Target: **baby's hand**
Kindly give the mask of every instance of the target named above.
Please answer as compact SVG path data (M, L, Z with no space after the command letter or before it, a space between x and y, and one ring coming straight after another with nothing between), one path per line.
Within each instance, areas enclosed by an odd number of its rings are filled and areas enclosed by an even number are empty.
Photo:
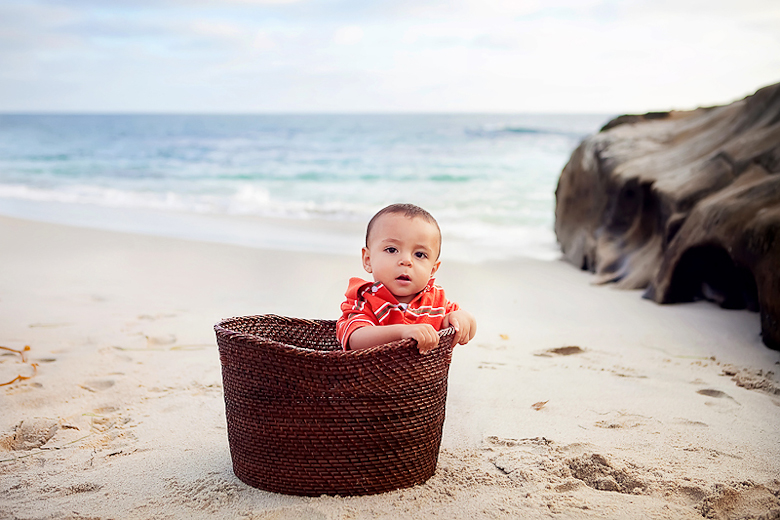
M471 314L464 310L460 309L449 313L444 318L442 327L445 328L451 326L455 328L455 341L459 344L465 345L476 335L476 320Z
M412 325L406 325L403 330L403 335L402 339L413 339L417 341L418 350L422 354L426 354L435 348L439 342L439 335L435 328L429 324L414 324Z

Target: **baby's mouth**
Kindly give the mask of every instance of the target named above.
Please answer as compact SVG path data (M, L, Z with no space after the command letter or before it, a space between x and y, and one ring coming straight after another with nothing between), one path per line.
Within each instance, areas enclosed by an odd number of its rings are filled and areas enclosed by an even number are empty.
M397 277L396 280L403 281L411 281L411 278L407 275L404 274Z

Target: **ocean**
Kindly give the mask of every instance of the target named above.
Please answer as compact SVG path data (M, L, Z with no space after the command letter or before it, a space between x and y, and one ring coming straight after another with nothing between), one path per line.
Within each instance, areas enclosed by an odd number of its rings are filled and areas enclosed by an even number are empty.
M130 115L0 114L0 215L113 230L269 248L355 255L366 223L374 212L392 202L412 202L429 210L439 220L444 240L442 254L460 261L479 261L526 256L549 259L559 256L554 234L554 192L559 174L576 146L610 119L611 115L473 114L322 115Z

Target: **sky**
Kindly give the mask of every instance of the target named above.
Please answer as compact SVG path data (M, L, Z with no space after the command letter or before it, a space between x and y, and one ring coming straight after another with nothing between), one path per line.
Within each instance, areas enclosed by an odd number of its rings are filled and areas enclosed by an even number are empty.
M780 0L115 0L0 0L0 112L250 113L456 112L640 113L657 110L686 109L732 102L780 80Z

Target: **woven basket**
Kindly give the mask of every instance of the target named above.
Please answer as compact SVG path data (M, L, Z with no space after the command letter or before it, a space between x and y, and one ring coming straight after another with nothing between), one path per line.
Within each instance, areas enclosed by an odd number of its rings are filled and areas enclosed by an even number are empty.
M452 353L454 328L441 330L439 347L426 355L419 354L414 340L403 340L359 351L343 351L335 337L335 321L307 320L270 315L227 318L215 326L222 367L228 435L234 472L239 479L251 486L279 493L314 496L324 494L355 495L378 493L423 483L435 473L444 420L448 371Z

